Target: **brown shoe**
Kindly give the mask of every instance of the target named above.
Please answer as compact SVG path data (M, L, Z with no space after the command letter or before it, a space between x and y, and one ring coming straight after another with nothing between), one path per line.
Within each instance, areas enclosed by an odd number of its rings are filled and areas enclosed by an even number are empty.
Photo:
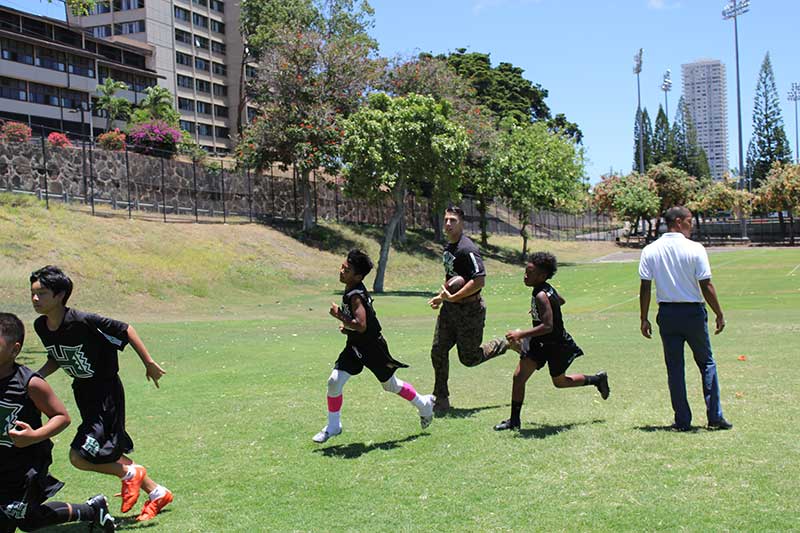
M449 397L436 397L435 402L433 408L433 412L436 414L442 414L447 412L450 408Z

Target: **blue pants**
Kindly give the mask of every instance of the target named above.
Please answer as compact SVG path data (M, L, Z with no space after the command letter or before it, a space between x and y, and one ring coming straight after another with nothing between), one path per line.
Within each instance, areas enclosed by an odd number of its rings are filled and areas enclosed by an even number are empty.
M705 305L701 303L661 303L657 316L657 321L663 346L668 378L668 384L675 417L675 424L682 427L691 426L692 415L687 398L684 365L684 344L688 343L693 353L695 362L700 370L708 422L715 423L723 418L716 364L713 357L707 325L708 315Z

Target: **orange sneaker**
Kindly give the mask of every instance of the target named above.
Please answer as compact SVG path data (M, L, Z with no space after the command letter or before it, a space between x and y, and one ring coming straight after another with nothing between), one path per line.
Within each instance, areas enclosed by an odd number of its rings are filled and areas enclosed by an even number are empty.
M134 470L134 475L128 481L122 481L121 495L122 499L121 512L126 513L134 506L138 499L141 485L147 473L145 468L140 465L130 465Z
M166 490L166 493L161 497L154 500L149 500L145 503L141 512L136 519L137 522L151 520L167 505L173 501L173 496L170 490Z

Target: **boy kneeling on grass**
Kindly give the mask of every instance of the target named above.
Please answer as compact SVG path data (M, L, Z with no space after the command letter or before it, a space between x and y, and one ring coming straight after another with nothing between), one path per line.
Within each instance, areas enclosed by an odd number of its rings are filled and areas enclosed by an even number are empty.
M578 374L566 375L566 371L574 359L584 354L564 327L561 308L566 302L547 281L557 272L557 261L554 255L544 252L538 252L531 255L526 266L524 277L524 285L533 288L530 312L532 319L532 329L510 331L505 335L512 349L520 353L520 360L513 377L511 417L494 426L495 430L518 430L521 426L520 414L524 399L526 382L534 372L548 364L552 382L556 388L565 388L592 385L596 387L604 400L608 398L610 391L606 372L602 371L592 375Z

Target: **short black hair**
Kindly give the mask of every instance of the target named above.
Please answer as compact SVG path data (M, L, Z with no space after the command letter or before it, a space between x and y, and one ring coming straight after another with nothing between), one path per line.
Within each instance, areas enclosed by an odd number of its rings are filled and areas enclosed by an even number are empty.
M683 206L675 206L666 210L663 215L666 224L668 228L673 228L678 218L682 218L684 219L690 217L691 213L689 209Z
M61 268L53 265L48 265L31 273L30 278L30 283L32 284L37 281L44 287L51 290L55 295L63 293L64 297L62 301L62 305L66 306L68 300L71 295L73 287L73 281L65 274Z
M22 346L24 342L25 330L23 323L17 316L11 313L0 312L0 335L8 342L13 344L18 343Z
M557 271L558 266L556 257L552 254L547 252L535 252L530 255L528 262L545 271L548 273L547 280L553 277Z
M464 221L465 214L462 208L458 206L452 205L448 206L445 210L446 213L450 213L455 214L458 216L459 220Z
M355 274L365 277L369 274L373 267L373 262L366 253L359 249L353 249L348 252L347 261Z

